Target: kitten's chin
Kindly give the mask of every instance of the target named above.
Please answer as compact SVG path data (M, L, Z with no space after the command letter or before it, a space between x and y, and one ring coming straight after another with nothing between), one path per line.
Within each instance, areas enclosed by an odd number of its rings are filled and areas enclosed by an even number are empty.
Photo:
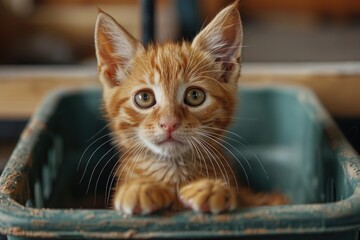
M180 157L184 155L185 153L189 151L188 147L184 144L180 142L173 139L169 140L163 141L159 143L147 143L148 148L153 152L163 157L172 158Z

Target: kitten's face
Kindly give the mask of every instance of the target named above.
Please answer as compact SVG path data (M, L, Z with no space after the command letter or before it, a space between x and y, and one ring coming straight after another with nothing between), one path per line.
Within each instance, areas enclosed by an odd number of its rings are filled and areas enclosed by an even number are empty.
M136 56L134 63L134 67L126 79L114 91L114 95L109 101L109 107L113 114L109 117L115 122L114 127L121 134L126 135L128 139L135 135L134 142L141 142L153 152L165 157L176 157L188 152L193 145L198 145L197 139L206 137L200 135L207 131L213 131L209 127L223 128L227 126L233 111L236 85L232 84L225 84L220 82L221 74L220 66L204 53L194 50L190 46L185 44L181 46L172 44L168 44L161 47L152 47Z
M191 154L205 144L214 144L208 139L218 133L229 125L234 110L237 85L240 69L239 62L240 58L241 26L239 15L234 9L229 9L224 13L219 15L195 39L192 43L154 45L145 49L109 16L103 13L99 14L96 33L96 42L100 76L104 89L105 108L113 129L119 137L119 144L128 149L150 152L164 158L176 158Z

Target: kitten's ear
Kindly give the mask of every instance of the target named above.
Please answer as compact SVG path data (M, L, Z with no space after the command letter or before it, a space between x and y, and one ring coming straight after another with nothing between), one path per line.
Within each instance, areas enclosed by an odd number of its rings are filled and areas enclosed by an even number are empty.
M116 86L125 78L130 67L133 59L138 51L143 49L143 46L108 14L99 10L99 12L96 23L95 32L95 41L96 53L100 78L100 80L104 86L110 88Z
M221 11L195 38L192 43L192 47L196 49L201 49L208 52L213 55L214 59L222 64L224 71L230 71L234 70L234 65L239 65L241 58L241 49L243 37L242 25L240 15L237 8L238 6L238 1L236 1L231 5L230 5ZM235 69L240 70L236 66ZM223 80L227 81L226 78Z

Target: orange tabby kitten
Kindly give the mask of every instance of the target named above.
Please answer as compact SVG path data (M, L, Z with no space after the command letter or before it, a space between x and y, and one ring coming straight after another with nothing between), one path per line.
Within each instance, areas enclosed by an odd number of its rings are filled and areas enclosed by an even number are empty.
M100 12L97 19L95 34L96 53L98 61L99 78L103 86L104 108L112 129L118 139L116 143L122 151L122 157L117 170L118 183L115 189L113 205L116 209L126 214L147 214L163 208L181 209L187 207L199 212L207 212L216 213L233 210L238 206L252 206L266 204L284 204L286 200L281 194L256 194L237 183L231 162L227 157L220 145L220 139L229 125L234 114L240 66L242 38L242 26L236 3L222 10L209 25L198 34L191 44L186 42L178 43L155 44L145 48L110 16L104 12Z

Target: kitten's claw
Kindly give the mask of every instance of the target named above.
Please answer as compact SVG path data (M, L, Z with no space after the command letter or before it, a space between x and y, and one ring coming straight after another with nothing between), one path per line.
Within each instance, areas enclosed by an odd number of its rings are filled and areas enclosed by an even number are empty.
M235 209L237 204L236 198L236 194L235 190L226 186L223 182L218 180L214 180L204 179L189 184L184 187L180 190L180 199L185 206L190 208L197 212L209 213L213 213L215 214L226 211L231 211Z
M145 215L161 209L169 207L172 202L174 201L175 197L170 187L163 183L153 182L139 181L121 185L115 195L114 201L114 205L115 209L127 215Z

